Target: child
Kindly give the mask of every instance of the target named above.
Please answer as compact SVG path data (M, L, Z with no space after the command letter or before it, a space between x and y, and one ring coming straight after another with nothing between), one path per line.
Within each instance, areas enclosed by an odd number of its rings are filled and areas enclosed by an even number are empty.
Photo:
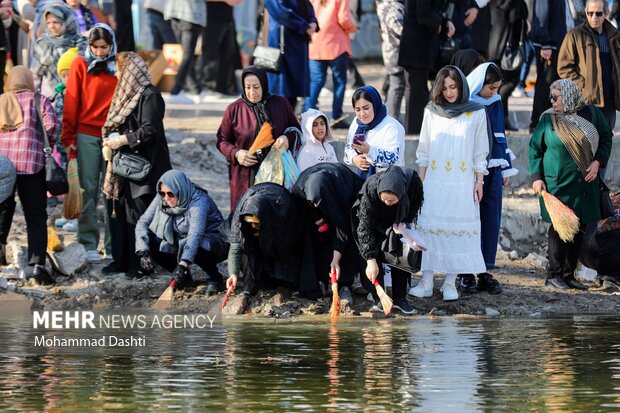
M331 130L327 118L323 112L313 109L309 109L301 115L301 124L305 143L300 152L297 159L297 164L300 172L318 163L325 162L337 163L338 161L333 147L328 141L332 140Z
M505 134L504 115L501 99L497 92L501 86L503 78L499 69L494 63L483 63L475 68L467 77L470 90L470 99L485 106L493 135L493 141L490 146L490 152L487 169L489 173L484 177L483 196L480 205L481 233L481 247L487 270L494 269L501 220L502 198L502 186L507 185L509 177L517 174L518 170L512 167L513 154L508 147ZM493 294L502 293L502 288L489 272L478 274L478 286L472 274L461 274L461 287L464 292L488 291Z

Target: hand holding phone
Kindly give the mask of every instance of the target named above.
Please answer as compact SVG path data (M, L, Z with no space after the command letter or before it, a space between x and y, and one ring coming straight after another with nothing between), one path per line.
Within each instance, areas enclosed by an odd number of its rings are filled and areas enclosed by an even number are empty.
M365 137L364 134L355 134L353 137L352 143L355 144L359 144L364 142L365 141Z

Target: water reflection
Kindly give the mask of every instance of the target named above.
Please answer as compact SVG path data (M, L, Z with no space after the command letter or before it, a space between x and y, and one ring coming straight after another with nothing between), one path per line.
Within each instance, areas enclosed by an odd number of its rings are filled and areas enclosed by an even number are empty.
M535 411L556 412L579 411L620 411L620 319L589 316L547 320L448 318L379 321L342 319L335 323L315 319L282 324L269 321L230 322L208 333L193 331L168 331L162 333L160 342L162 356L137 354L124 356L88 355L64 355L56 348L43 355L20 355L16 350L29 338L28 331L4 320L0 322L0 342L6 351L0 361L0 411L98 411L102 410L169 411L330 411L366 411L462 412Z

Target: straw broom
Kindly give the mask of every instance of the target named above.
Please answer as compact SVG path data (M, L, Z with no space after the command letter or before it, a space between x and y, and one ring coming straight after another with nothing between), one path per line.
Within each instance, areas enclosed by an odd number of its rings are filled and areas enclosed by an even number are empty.
M174 297L174 289L176 280L173 280L170 284L155 303L153 304L152 308L158 310L165 309L169 309L172 305L172 301Z
M83 208L83 197L82 195L83 191L80 186L77 162L77 159L71 159L68 164L67 171L67 175L69 187L68 193L65 197L63 208L63 216L67 219L75 219L80 216Z
M556 197L543 190L541 193L545 207L550 217L553 227L560 237L565 242L571 242L579 231L579 219L569 207L565 205Z
M377 279L375 279L373 283L375 287L383 308L383 310L386 316L389 315L393 307L393 303L392 299L391 299L380 285Z
M248 154L252 155L258 151L267 147L274 143L275 141L273 138L273 128L269 122L265 122L261 127L254 141L251 146L248 150Z
M223 309L225 307L230 296L234 290L235 287L232 285L230 285L227 290L227 292L222 302L221 307Z
M330 312L332 320L337 319L340 313L341 309L341 304L338 291L338 287L335 268L331 274L331 282L332 294L333 294Z

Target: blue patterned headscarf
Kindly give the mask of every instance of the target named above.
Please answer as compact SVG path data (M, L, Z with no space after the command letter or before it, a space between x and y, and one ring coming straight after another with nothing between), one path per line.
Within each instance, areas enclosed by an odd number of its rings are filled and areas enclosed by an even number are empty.
M112 44L110 46L110 50L105 58L99 59L93 54L89 45L86 49L84 57L85 62L88 63L87 72L91 72L98 63L105 62L105 71L111 75L115 75L116 64L115 61L117 49L114 31L106 24L102 23L97 23L90 29L88 37L90 37L90 33L97 28L102 28L107 31L108 31L111 36L112 40Z

